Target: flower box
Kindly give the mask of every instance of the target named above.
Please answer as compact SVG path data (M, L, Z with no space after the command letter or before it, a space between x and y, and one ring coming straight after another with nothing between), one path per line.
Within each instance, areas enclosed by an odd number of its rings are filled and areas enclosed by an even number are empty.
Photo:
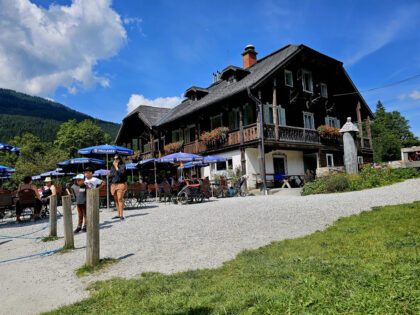
M204 142L207 146L216 146L226 142L229 129L230 128L224 127L218 127L209 132L203 132L200 137L200 140Z
M327 125L322 125L318 127L317 130L321 138L328 139L337 139L337 138L342 136L343 135L339 132L339 128L332 127Z
M183 145L183 141L178 141L180 142L174 142L164 146L164 150L165 154L170 154L178 152L182 150Z

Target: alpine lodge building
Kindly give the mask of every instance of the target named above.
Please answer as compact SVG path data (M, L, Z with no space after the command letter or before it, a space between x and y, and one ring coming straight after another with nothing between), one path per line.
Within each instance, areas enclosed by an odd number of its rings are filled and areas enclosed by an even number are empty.
M338 131L350 116L359 131L357 138L359 164L374 162L369 121L375 117L343 67L343 63L303 45L288 45L260 59L252 44L244 49L242 67L230 65L213 76L213 83L207 87L192 86L185 91L185 100L172 109L140 105L125 117L116 139L116 144L133 149L136 153L133 159L141 160L161 156L180 151L204 156L215 155L227 158L227 162L212 164L201 169L201 174L213 180L214 174L239 167L243 175L247 174L247 187L251 188L259 185L265 177L268 184L276 182L276 174L297 175L302 176L309 171L313 172L322 168L340 168L344 165L342 136Z

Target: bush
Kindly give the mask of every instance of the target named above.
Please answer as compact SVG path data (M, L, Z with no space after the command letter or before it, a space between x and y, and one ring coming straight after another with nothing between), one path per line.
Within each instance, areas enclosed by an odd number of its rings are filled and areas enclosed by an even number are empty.
M368 166L363 168L358 175L342 174L337 174L319 178L314 181L305 184L302 191L302 195L329 193L349 191L355 191L377 187L388 185L408 179L420 177L419 172L414 168L400 168L394 169L381 166L372 167Z

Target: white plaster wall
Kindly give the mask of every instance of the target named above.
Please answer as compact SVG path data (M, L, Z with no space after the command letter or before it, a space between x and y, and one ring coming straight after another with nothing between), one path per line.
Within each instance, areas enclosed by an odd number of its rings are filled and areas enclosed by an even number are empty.
M227 159L232 158L233 169L237 168L237 167L241 168L241 159L240 150L233 150L235 151L231 151L215 154L215 156L225 157ZM211 165L202 168L202 173L203 171L204 176L208 176L210 180L214 180L213 175L225 173L227 171L215 171L217 165L213 164L213 166ZM211 171L211 167L213 167L213 171ZM214 173L214 174L211 173L215 172Z
M286 155L286 174L293 175L304 175L304 170L303 153L302 151L282 150L275 150L265 155L266 163L266 173L274 173L273 156L278 155ZM274 176L267 176L267 179L272 179Z
M245 150L246 164L246 174L248 175L247 180L248 189L249 188L255 188L256 184L255 180L255 176L253 174L259 173L258 151L256 148L246 148Z

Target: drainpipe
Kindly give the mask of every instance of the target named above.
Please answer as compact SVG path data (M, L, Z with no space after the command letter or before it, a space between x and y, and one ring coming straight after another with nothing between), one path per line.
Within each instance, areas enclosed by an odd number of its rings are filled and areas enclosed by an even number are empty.
M263 115L262 102L252 94L250 89L248 86L247 90L248 96L255 102L258 107L260 114L260 125L261 135L260 133L261 139L260 148L259 152L261 157L260 159L261 163L261 174L264 193L266 195L267 195L266 174L265 163L265 159L264 138L264 120Z

